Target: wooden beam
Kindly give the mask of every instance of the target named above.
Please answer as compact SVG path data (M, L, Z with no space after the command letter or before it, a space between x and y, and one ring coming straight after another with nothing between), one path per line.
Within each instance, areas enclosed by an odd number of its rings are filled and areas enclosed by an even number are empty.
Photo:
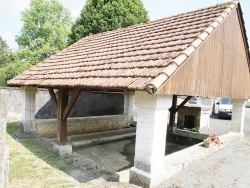
M187 96L187 98L179 105L178 106L178 107L174 109L174 113L178 112L180 108L184 106L192 97L193 96Z
M63 119L66 119L70 113L71 111L74 106L74 105L78 98L81 93L81 89L80 88L76 88L78 89L75 89L70 100L70 101L67 106L65 110L64 111L63 115Z
M57 143L60 145L66 145L67 143L67 118L63 118L63 115L66 108L68 104L68 98L69 90L66 88L59 88L58 93L58 102L57 119Z
M53 89L54 88L48 88L50 96L56 111L57 113L58 107L58 101L55 93Z
M174 110L176 109L177 103L177 95L173 95L172 102L172 107L168 110L170 111L170 115L169 126L172 127L174 126L175 120L175 114Z

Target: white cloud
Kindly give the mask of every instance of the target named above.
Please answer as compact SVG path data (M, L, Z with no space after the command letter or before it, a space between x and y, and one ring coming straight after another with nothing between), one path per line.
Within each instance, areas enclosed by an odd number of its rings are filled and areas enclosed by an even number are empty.
M2 35L3 41L4 39L7 43L9 47L10 45L10 48L15 49L17 49L17 43L15 41L15 35L14 34L10 32L7 32Z

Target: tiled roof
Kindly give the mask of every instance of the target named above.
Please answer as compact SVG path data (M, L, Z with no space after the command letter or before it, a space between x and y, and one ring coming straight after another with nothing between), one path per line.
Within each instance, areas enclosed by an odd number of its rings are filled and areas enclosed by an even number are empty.
M175 16L130 27L98 34L86 37L21 74L8 82L9 85L16 86L60 87L79 87L87 89L99 89L110 90L114 89L123 90L142 90L149 89L153 89L164 82L172 75L185 60L222 21L227 15L231 11L237 6L238 1L232 2L182 14Z

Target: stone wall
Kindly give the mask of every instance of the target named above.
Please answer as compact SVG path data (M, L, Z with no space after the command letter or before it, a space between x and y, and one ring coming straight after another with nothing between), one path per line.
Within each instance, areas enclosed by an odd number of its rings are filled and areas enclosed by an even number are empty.
M0 188L7 187L8 181L9 162L8 160L9 154L8 149L6 146L5 141L6 125L6 121L8 102L8 94L7 92L3 92L1 93L0 94L0 134Z
M69 116L70 117L78 117L93 116L108 115L112 115L123 114L124 97L122 93L116 93L94 92L82 92L77 101ZM55 110L48 91L47 89L38 89L36 96L36 119L49 119L56 118ZM21 119L21 114L22 96L21 89L19 88L0 87L0 94L7 92L9 96L8 113L8 117L13 118Z
M201 108L199 107L191 107L183 106L183 108L182 106L178 112L178 117L177 126L178 128L182 128L186 127L185 122L185 116L194 116L195 118L193 127L199 129L200 125Z
M71 118L68 119L67 135L79 134L95 132L113 130L128 127L128 116L126 115L112 115L108 116L93 116L89 117ZM31 132L40 136L49 137L55 137L56 135L57 125L57 121L56 119L52 119L40 120L36 119L38 120L33 120L31 124Z

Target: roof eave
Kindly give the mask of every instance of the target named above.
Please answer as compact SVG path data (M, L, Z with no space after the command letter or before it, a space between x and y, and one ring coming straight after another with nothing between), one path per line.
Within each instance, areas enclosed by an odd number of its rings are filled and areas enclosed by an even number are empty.
M14 87L31 87L44 88L46 89L51 88L56 89L63 88L67 88L71 90L73 90L77 88L80 88L85 91L91 91L108 92L116 92L131 91L140 90L138 91L143 91L143 88L138 88L120 87L115 87L117 88L112 87L108 87L92 86L83 86L77 85L73 86L61 85L45 85L27 84L22 83L20 84L14 84L10 83L9 86Z

